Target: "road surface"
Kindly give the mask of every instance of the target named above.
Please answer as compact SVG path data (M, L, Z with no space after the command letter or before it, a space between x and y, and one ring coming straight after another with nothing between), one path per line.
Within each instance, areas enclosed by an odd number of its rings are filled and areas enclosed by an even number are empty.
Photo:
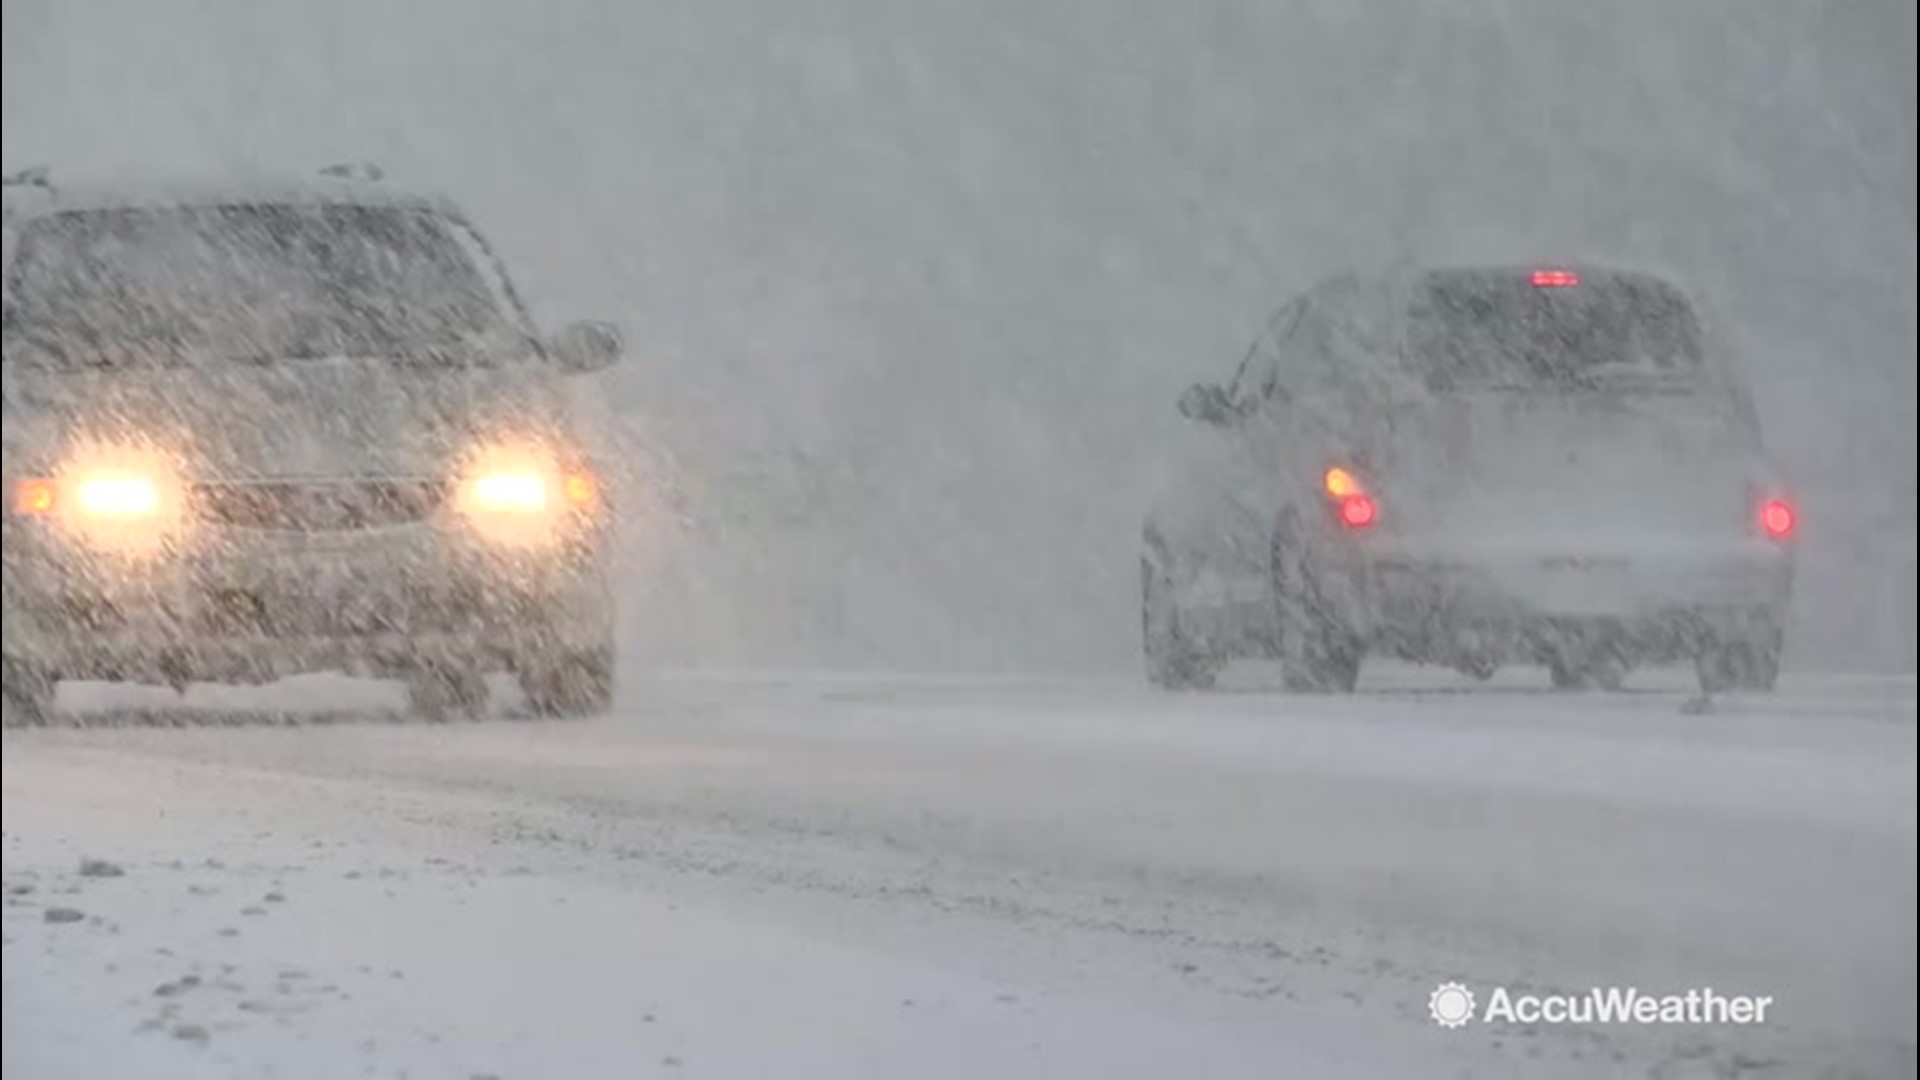
M389 724L392 687L317 679L246 692L63 687L84 728L7 731L4 744L5 1070L12 1077L928 1077L1405 1076L1897 1077L1915 1073L1915 684L1911 678L1790 677L1780 693L1689 708L1684 678L1652 675L1629 694L1549 694L1536 671L1481 685L1420 671L1385 671L1351 699L1290 697L1254 688L1205 696L1156 695L1130 683L794 673L677 673L630 678L616 717L588 723ZM1765 1024L1434 1024L1427 999L1446 980L1491 997L1631 986L1661 996L1703 988L1772 998Z

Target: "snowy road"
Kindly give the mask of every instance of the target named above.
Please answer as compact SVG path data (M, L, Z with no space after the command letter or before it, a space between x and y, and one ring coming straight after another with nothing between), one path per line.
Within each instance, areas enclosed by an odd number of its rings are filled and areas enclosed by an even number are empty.
M617 718L586 724L483 723L433 728L371 723L8 731L4 742L5 1066L10 1076L551 1077L1407 1076L1895 1077L1915 1070L1915 687L1912 679L1798 678L1771 697L1729 699L1691 716L1677 676L1633 694L1560 696L1536 691L1537 672L1471 690L1441 674L1385 673L1348 701L1243 693L1177 698L1113 684L815 675L680 675L633 683ZM1702 987L1774 998L1765 1026L1437 1026L1426 1016L1429 991L1456 978L1479 992L1547 993L1618 984L1664 995ZM240 709L324 702L327 709L381 709L388 688L316 681L225 698ZM69 703L109 718L168 698L82 686Z

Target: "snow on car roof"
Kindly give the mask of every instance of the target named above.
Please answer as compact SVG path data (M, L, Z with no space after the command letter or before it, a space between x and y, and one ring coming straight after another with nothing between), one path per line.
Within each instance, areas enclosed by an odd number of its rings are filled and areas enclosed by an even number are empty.
M192 178L142 181L86 180L67 182L55 175L49 188L8 189L9 218L21 220L64 212L143 208L152 209L247 205L328 205L401 207L461 216L456 205L444 197L374 183L320 176L302 177ZM16 200L15 190L28 197Z

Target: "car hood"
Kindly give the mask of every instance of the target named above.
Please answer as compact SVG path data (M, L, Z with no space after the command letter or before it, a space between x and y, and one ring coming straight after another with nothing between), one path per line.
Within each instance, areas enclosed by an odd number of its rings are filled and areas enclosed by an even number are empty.
M38 374L16 386L22 407L9 412L9 441L15 454L57 460L86 446L140 444L176 454L195 475L246 477L432 475L482 446L552 438L564 429L564 404L556 376L529 363L481 367L437 368L382 359L337 358L129 371Z

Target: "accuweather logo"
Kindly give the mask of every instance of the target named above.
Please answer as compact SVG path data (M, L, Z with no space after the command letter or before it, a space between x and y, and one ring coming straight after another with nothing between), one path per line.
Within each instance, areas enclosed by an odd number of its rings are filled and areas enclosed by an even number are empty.
M1430 996L1429 1009L1432 1017L1436 1023L1445 1028L1458 1028L1464 1026L1474 1017L1475 999L1471 990L1457 982L1441 983Z
M1556 1024L1723 1025L1751 1025L1767 1023L1767 1012L1774 1002L1772 996L1724 995L1707 986L1670 994L1647 994L1634 987L1594 987L1581 994L1513 994L1505 986L1493 988L1482 1008L1472 990L1459 982L1444 982L1429 995L1428 1008L1434 1022L1444 1028L1459 1029L1476 1019L1484 1023Z

